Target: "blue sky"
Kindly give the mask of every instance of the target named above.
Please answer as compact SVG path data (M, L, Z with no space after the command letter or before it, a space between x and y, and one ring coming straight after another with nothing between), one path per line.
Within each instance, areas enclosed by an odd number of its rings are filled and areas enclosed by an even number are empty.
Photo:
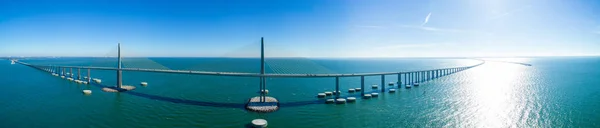
M130 1L124 0L106 1L82 0L64 1L0 0L0 56L102 56L113 53L117 42L122 43L125 56L258 56L258 43L261 37L265 37L266 42L267 56L326 57L434 57L457 56L555 56L600 55L600 1L596 0L382 0L231 0L165 1L143 0Z

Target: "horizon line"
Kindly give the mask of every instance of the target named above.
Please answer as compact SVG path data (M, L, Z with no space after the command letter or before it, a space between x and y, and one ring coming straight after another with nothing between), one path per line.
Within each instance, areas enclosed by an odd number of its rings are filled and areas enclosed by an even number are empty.
M365 56L345 57L304 57L296 56L298 57L288 56L284 56L264 57L267 58L333 58L337 59L342 58L397 58L521 58L544 57L600 57L600 55L538 55L536 56L414 56L410 57L406 56L390 57L369 57ZM259 57L232 57L210 56L133 56L131 57L121 57L124 58L261 58ZM116 55L115 57L109 56L111 57L93 56L2 56L4 57L0 57L1 58L116 58Z

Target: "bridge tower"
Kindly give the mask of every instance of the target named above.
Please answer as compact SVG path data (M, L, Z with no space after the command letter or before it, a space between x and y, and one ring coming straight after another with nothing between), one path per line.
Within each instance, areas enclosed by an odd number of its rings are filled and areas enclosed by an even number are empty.
M266 87L266 81L265 77L260 76L260 84L261 88L260 92L261 100L259 101L264 102L265 102L266 92L267 94ZM260 74L263 75L265 74L264 53L264 39L265 38L261 37L261 63L260 61L261 69Z
M121 89L122 85L122 69L121 71L122 66L120 65L122 65L121 58L121 46L119 42L118 44L118 56L117 60L118 58L117 62L118 60L117 65L117 83L116 85L118 89Z
M260 72L260 82L259 86L260 90L259 91L260 95L249 99L247 104L246 105L246 109L251 110L249 111L264 112L271 112L275 111L279 108L279 104L278 100L273 97L266 96L268 92L268 90L266 90L266 83L265 70L264 49L264 39L265 38L261 37L261 56L260 63L261 67Z

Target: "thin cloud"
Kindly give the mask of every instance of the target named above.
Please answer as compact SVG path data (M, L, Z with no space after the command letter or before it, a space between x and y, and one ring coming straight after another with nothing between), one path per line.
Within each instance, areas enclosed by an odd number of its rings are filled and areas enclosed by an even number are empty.
M369 25L358 25L354 27L365 28L375 28L373 29L385 28L383 26Z
M532 6L530 5L526 5L528 6L523 6L519 8L512 10L506 12L498 15L493 16L489 19L492 20L499 19L513 14L516 13L518 13L524 11L524 10L529 8Z
M422 26L423 26L428 23L429 20L432 13L430 12L426 17L424 21L421 25Z
M408 44L404 44L390 45L381 47L377 47L376 50L392 50L397 49L414 48L424 48L433 47L437 47L445 45L450 45L454 43L445 42L443 43L430 43Z
M451 33L465 32L465 31L457 29L451 29L441 28L431 27L417 26L405 25L401 25L398 27L406 28L410 28L423 30L427 31L442 32L453 32Z
M480 34L491 35L494 33L479 31L471 30L453 29L447 28L429 27L420 26L410 25L400 25L397 27L405 28L416 29L426 31L436 32L445 33L456 33L473 34Z

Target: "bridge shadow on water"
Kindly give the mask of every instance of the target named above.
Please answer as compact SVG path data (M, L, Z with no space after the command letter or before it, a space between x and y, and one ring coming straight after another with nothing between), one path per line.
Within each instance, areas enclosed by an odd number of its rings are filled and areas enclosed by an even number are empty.
M174 98L162 96L143 93L132 91L128 91L120 89L118 93L123 93L149 99L156 100L173 103L190 105L201 106L211 107L228 108L237 108L246 110L245 109L245 103L227 103L213 102L203 101L191 100ZM324 104L325 99L319 99L321 100L301 101L295 102L279 103L279 107L295 107L316 104ZM94 83L89 84L100 88L114 88L116 87Z

